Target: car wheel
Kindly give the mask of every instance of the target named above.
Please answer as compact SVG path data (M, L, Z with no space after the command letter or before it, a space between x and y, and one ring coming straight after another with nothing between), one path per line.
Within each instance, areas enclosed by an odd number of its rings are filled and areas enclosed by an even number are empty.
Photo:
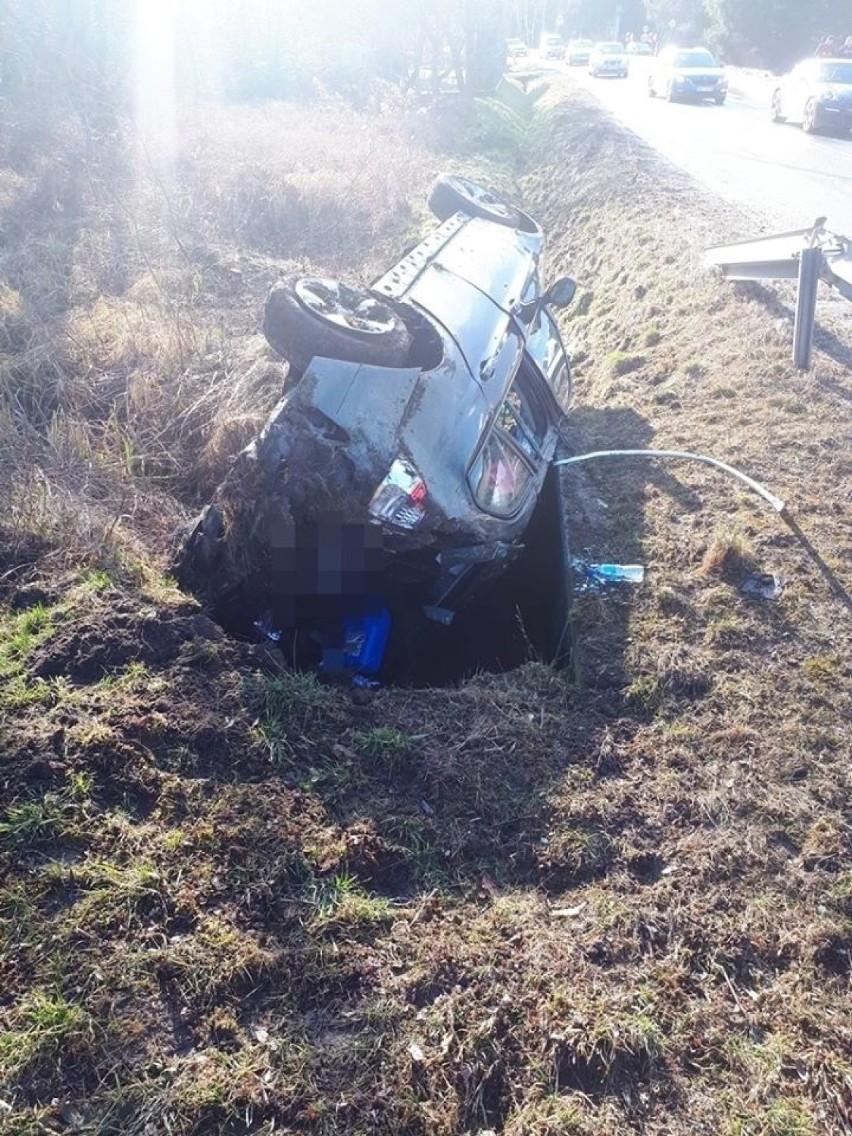
M334 280L307 277L283 280L274 285L267 299L264 311L263 332L271 346L288 360L294 368L302 372L315 356L382 366L402 366L407 362L411 345L411 337L403 321L389 305L364 290Z
M804 109L802 127L803 131L807 133L814 133L817 129L817 109L815 99L808 99Z
M773 94L772 99L772 122L780 124L786 121L785 117L781 112L782 102L780 90L776 90Z
M722 106L725 102L726 96L723 94L714 97L714 101L717 106Z
M433 187L428 200L429 208L439 220L444 221L458 211L477 216L514 228L522 227L522 214L501 194L458 175L439 178Z

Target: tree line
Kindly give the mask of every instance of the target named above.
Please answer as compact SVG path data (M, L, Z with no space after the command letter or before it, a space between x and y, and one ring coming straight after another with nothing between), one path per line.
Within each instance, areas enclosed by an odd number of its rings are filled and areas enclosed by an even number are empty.
M707 44L728 62L739 65L752 65L781 70L813 52L820 40L828 33L844 38L852 33L852 6L848 0L812 0L806 5L799 0L560 0L539 0L539 7L569 35L640 34L646 29L655 32L660 39ZM535 0L518 0L518 7L529 4Z
M6 139L71 111L94 117L105 110L120 114L131 108L141 82L153 80L139 47L146 35L160 55L157 81L171 83L177 96L229 99L307 97L325 88L358 104L377 77L404 88L420 85L439 87L449 78L460 90L486 90L501 73L505 36L520 36L534 46L545 31L595 38L656 33L660 41L706 42L728 62L781 69L811 52L827 32L843 38L852 32L852 7L843 0L721 0L393 0L242 0L238 3L221 0L2 0L0 7L0 115Z

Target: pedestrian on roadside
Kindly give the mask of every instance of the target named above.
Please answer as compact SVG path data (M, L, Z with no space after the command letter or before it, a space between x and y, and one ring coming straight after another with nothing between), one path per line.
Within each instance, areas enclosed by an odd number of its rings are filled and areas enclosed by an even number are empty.
M827 35L818 45L814 53L816 56L825 57L830 57L835 55L836 48L835 48L833 35Z

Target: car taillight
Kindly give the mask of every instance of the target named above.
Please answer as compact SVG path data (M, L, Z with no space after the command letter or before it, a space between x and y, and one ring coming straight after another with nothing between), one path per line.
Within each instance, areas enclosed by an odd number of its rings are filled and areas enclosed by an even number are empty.
M406 460L397 457L392 464L387 474L375 491L369 505L369 512L375 518L386 521L407 529L413 529L422 521L426 514L426 501L428 494L425 482L414 467Z

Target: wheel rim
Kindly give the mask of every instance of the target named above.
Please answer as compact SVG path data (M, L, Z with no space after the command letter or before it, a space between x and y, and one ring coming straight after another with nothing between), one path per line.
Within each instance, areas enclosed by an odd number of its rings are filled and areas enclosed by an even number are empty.
M460 177L453 177L448 179L454 188L474 204L504 218L510 218L515 216L516 211L500 197L475 183Z
M366 336L381 336L394 330L396 323L394 315L386 305L370 296L337 281L320 278L302 278L296 282L294 291L300 304L314 315L337 327Z
M804 125L806 130L813 130L815 125L815 106L813 101L809 101L806 105L804 113Z

